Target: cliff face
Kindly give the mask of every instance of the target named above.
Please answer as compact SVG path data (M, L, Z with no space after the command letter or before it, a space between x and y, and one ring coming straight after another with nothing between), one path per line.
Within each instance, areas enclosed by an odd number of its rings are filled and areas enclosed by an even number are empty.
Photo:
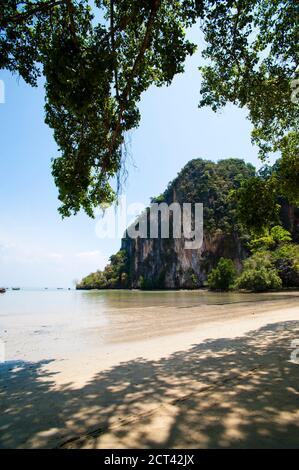
M241 270L242 262L248 254L245 247L249 237L239 225L236 213L235 199L231 197L231 192L240 187L243 180L255 175L255 170L253 166L237 159L226 159L216 163L209 161L198 159L189 162L168 186L165 192L158 197L153 199L152 203L165 203L169 206L174 202L182 204L187 203L202 203L204 220L203 240L202 247L195 249L187 249L185 245L185 238L173 238L171 234L172 221L170 217L170 238L164 238L139 238L130 238L127 231L122 241L121 250L115 255L111 256L110 262L102 272L92 273L81 281L77 288L87 289L126 288L161 289L196 288L204 285L209 273L217 264L221 257L228 258L233 261L237 269ZM292 233L295 242L299 242L299 209L289 204L286 200L281 200L281 219L284 227ZM146 216L149 222L149 207L146 213L140 216L133 225L137 231Z
M284 199L279 201L279 202L281 206L281 220L284 227L292 234L293 240L295 243L299 243L299 208L292 204L290 204Z
M165 202L169 205L174 202L182 204L188 202L202 202L204 207L204 238L201 248L195 249L185 249L185 238L177 239L171 238L167 239L159 238L155 239L145 238L132 239L127 236L123 238L121 248L127 255L129 262L130 278L132 287L157 288L193 288L203 286L211 269L215 267L221 257L229 258L233 260L237 268L241 269L241 263L247 254L240 236L235 216L235 209L229 198L230 191L237 188L240 184L241 180L254 174L254 168L237 159L227 159L216 164L212 162L201 160L194 160L188 163L163 194L151 202Z
M134 239L126 238L122 240L122 248L127 254L130 261L131 284L133 288L143 287L146 288L165 288L169 289L202 287L207 278L208 274L222 256L233 260L237 268L241 268L241 260L245 258L246 254L245 250L237 234L231 235L221 234L211 235L207 233L204 237L203 246L199 249L185 249L185 243L184 239Z

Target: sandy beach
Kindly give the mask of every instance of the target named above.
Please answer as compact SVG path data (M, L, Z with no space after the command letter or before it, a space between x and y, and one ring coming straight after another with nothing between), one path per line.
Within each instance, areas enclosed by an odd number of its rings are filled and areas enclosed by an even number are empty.
M2 448L149 448L286 447L299 447L299 363L291 359L292 341L299 340L299 293L289 292L255 298L233 299L224 303L198 305L187 297L177 305L165 302L161 305L123 306L121 310L110 308L109 313L116 323L106 334L107 341L92 347L82 347L87 344L95 344L94 337L96 326L88 324L88 340L84 340L77 349L71 344L55 356L51 341L48 342L51 354L38 356L33 348L9 360L0 366L0 444ZM120 312L126 319L126 327L117 321ZM10 322L6 318L9 335Z
M195 449L299 449L299 136L298 1L168 1L10 0L0 3L0 189L1 211L0 238L0 448L12 464L14 451L39 458L40 453L27 450L51 449L50 457L83 455L71 449L106 449L82 454L95 459L95 465L175 465L179 468L203 463Z

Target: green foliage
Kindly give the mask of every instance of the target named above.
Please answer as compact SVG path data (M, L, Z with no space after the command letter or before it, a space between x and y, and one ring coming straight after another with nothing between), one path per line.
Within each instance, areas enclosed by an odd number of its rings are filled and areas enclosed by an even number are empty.
M260 292L282 288L282 281L279 276L277 270L274 268L271 256L268 252L259 252L244 262L244 267L243 271L236 282L236 287L240 289L244 289L256 292Z
M290 242L292 239L290 232L286 230L281 226L276 226L271 229L270 235L273 239L276 245L287 242Z
M240 229L236 215L236 203L230 196L232 190L239 188L243 181L255 174L255 168L242 160L232 159L221 160L217 163L200 159L190 161L170 184L164 193L157 198L153 198L151 202L173 202L175 195L175 200L194 203L201 201L204 205L204 228L210 233L237 234ZM171 239L164 239L160 255L161 267L156 269L154 257L148 256L143 263L145 271L141 269L137 274L136 280L140 288L147 290L165 288L165 275L169 266L175 264L176 254ZM116 273L110 274L111 267L107 268L102 272L87 277L78 285L95 285L96 278L98 288L109 288L113 279L113 286L119 286L119 276L120 272L128 273L127 286L131 287L131 279L129 267L129 255L127 255L125 267L117 268ZM189 288L196 288L200 284L195 272L191 269L188 273L186 283ZM155 272L149 277L145 277L144 272ZM112 256L111 265L119 266ZM246 235L243 231L242 236Z
M294 243L287 243L278 247L272 255L274 260L282 259L286 259L291 260L299 267L299 245Z
M127 256L124 250L120 250L117 254L110 257L110 262L103 271L98 271L87 276L77 285L77 289L113 289L126 288L130 287L130 283L129 264Z
M233 261L229 259L221 258L218 263L216 268L212 270L208 277L208 287L212 290L217 290L226 291L232 288L235 280L236 274L236 270Z
M298 205L299 201L299 108L297 99L292 99L292 85L297 86L297 91L293 89L293 95L298 98L299 83L298 58L298 39L299 35L298 8L296 2L259 0L230 2L224 0L219 2L207 1L203 26L207 46L203 54L210 64L200 68L203 74L201 106L211 106L215 111L229 102L249 110L249 118L253 124L252 140L260 147L260 157L264 160L272 151L282 154L273 174L264 172L264 183L255 179L246 183L237 194L240 204L240 220L249 228L257 232L263 232L264 228L277 222L277 196L283 196Z
M299 132L291 132L281 140L279 149L281 152L281 158L277 163L277 167L274 175L276 183L278 187L279 193L286 197L294 204L299 205ZM299 110L299 104L297 106Z
M191 274L190 279L190 280L192 284L192 288L196 288L198 285L198 279L196 275L195 274Z
M245 185L247 180L251 181L255 172L254 168L250 165L245 164L242 160L230 159L216 163L209 161L198 159L188 163L174 180L169 185L166 191L153 201L172 203L173 200L189 202L204 202L204 220L205 228L210 234L217 233L240 235L241 228L238 223L236 199L230 195ZM236 283L236 287L257 291L261 291L283 287L299 287L299 246L291 242L291 234L281 226L275 225L270 229L265 229L261 235L250 240L249 246L253 254L244 264L243 271ZM130 288L135 275L140 288L144 290L161 289L165 288L165 276L169 267L173 266L176 261L176 256L171 239L167 239L163 241L158 268L154 253L150 255L144 260L143 265L137 273L130 272L130 265L129 252L121 251L110 258L110 264L102 271L88 276L77 286L83 288ZM222 259L219 264L210 274L208 283L211 289L225 290L231 288L236 274L234 266L231 260ZM191 267L187 273L180 273L177 275L186 275L186 284L190 288L198 287L198 279ZM264 184L265 178L253 177ZM270 168L267 172L266 178L272 173ZM250 235L242 232L244 239ZM265 204L267 199L265 195Z
M185 29L195 21L199 10L199 2L189 0L185 1L159 0L144 1L136 0L103 0L95 2L91 10L88 0L46 0L30 1L9 0L0 4L0 67L18 73L31 85L36 85L38 77L43 74L45 78L46 102L46 122L53 130L60 154L53 162L53 174L62 204L60 211L64 217L77 212L82 208L92 217L94 207L104 202L110 203L115 197L109 180L120 172L123 162L123 146L125 133L138 125L140 117L137 105L143 92L153 84L160 86L170 83L176 74L183 72L185 58L195 52L195 46L185 38Z
M250 164L246 164L243 160L231 158L222 160L217 163L208 160L198 159L191 160L181 171L178 175L168 186L165 192L157 198L153 198L152 202L160 202L164 201L170 203L176 200L193 203L203 203L205 229L212 233L216 231L227 233L231 233L240 230L240 226L237 219L237 213L236 209L237 203L231 196L231 192L239 188L243 182L255 174L255 168Z
M158 276L154 277L147 277L141 276L140 275L138 285L139 283L139 288L142 290L153 290L158 289L156 290L163 289L164 287L164 281L165 273L161 272Z
M274 248L275 247L275 243L273 239L270 235L267 235L262 237L256 238L252 240L248 243L248 246L251 252L255 252L259 250L270 250Z
M110 181L124 169L126 132L138 126L140 118L138 106L142 93L154 84L158 86L171 83L176 74L183 72L185 59L194 53L196 46L187 40L185 30L197 21L204 34L207 46L202 56L210 63L201 69L203 76L201 105L209 105L215 110L229 102L248 109L250 121L254 124L253 139L260 146L262 159L270 150L282 153L280 169L272 180L267 210L272 199L270 217L275 216L275 197L277 192L293 201L298 201L298 136L299 106L291 98L291 82L298 77L298 14L296 2L259 0L242 1L218 0L98 0L91 9L89 0L8 0L0 4L0 68L19 74L29 85L36 86L39 75L45 76L46 104L46 123L52 128L60 153L54 160L52 172L59 191L60 211L64 217L77 212L82 208L92 217L95 206L113 201L116 196ZM220 201L220 212L227 202ZM217 208L210 216L217 218Z
M151 290L152 288L152 282L148 279L146 279L142 276L140 276L139 281L139 286L141 290Z
M277 201L277 195L276 188L271 181L263 179L257 176L251 178L244 181L239 189L234 194L234 198L237 203L237 212L238 220L245 226L257 234L262 234L270 226L279 222L279 211L280 207Z
M274 226L266 236L261 237L253 239L249 244L249 247L252 252L259 250L269 250L273 249L282 243L290 242L292 239L291 234L281 226Z
M261 291L277 289L284 287L299 287L299 245L287 242L288 234L275 228L274 233L280 232L281 243L272 251L260 250L253 254L249 259L244 262L244 269L236 283L236 287L256 291Z
M277 271L274 269L267 269L264 267L257 269L246 269L239 278L237 282L237 287L240 289L245 289L250 291L259 292L264 292L268 290L274 290L278 289L282 287L282 282L279 276Z
M281 279L285 287L299 287L299 245L292 243L285 243L277 248L272 255L273 261Z
M262 159L271 151L280 150L282 140L291 130L298 135L299 107L292 99L292 80L298 79L298 4L294 1L274 1L264 0L234 1L224 0L218 1L208 0L205 4L203 27L207 46L203 54L210 64L200 68L203 74L201 106L211 106L215 111L229 102L249 109L249 117L254 126L252 140L260 146L260 152Z

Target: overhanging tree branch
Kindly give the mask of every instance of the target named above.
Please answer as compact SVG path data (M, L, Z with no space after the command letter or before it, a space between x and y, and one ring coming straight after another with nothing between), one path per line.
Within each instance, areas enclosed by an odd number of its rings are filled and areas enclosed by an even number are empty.
M114 0L110 0L110 26L111 42L111 46L114 56L116 58L115 40L114 18ZM114 68L114 75L115 85L116 97L119 102L119 95L118 80L117 59L116 60Z
M146 31L138 54L135 60L128 79L127 84L119 99L120 107L117 120L116 125L114 130L109 144L108 145L108 156L110 157L115 148L116 141L121 131L121 124L123 116L132 87L133 80L138 72L139 67L144 57L146 51L150 45L151 41L151 37L157 12L160 6L161 0L152 0L152 5L146 28Z
M3 18L0 21L0 27L5 27L11 23L20 24L37 14L46 12L51 10L57 6L61 5L66 2L64 1L66 0L57 0L53 1L50 1L46 3L41 3L36 6L36 7L28 9L25 11L21 13L21 12L11 16Z

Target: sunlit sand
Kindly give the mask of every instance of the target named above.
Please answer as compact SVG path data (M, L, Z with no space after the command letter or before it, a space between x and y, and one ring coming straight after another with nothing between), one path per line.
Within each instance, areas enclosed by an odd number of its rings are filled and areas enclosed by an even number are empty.
M13 308L8 297L1 300L1 338L6 343L7 362L1 365L0 443L3 448L82 447L102 448L137 447L293 447L299 445L299 383L298 378L299 364L291 360L291 342L299 337L299 295L295 292L257 295L241 294L210 294L203 292L141 293L50 293L46 308L29 293L15 293ZM60 312L54 310L59 304L63 307ZM15 300L17 295L24 296L19 298L19 307ZM35 317L39 305L40 315Z

